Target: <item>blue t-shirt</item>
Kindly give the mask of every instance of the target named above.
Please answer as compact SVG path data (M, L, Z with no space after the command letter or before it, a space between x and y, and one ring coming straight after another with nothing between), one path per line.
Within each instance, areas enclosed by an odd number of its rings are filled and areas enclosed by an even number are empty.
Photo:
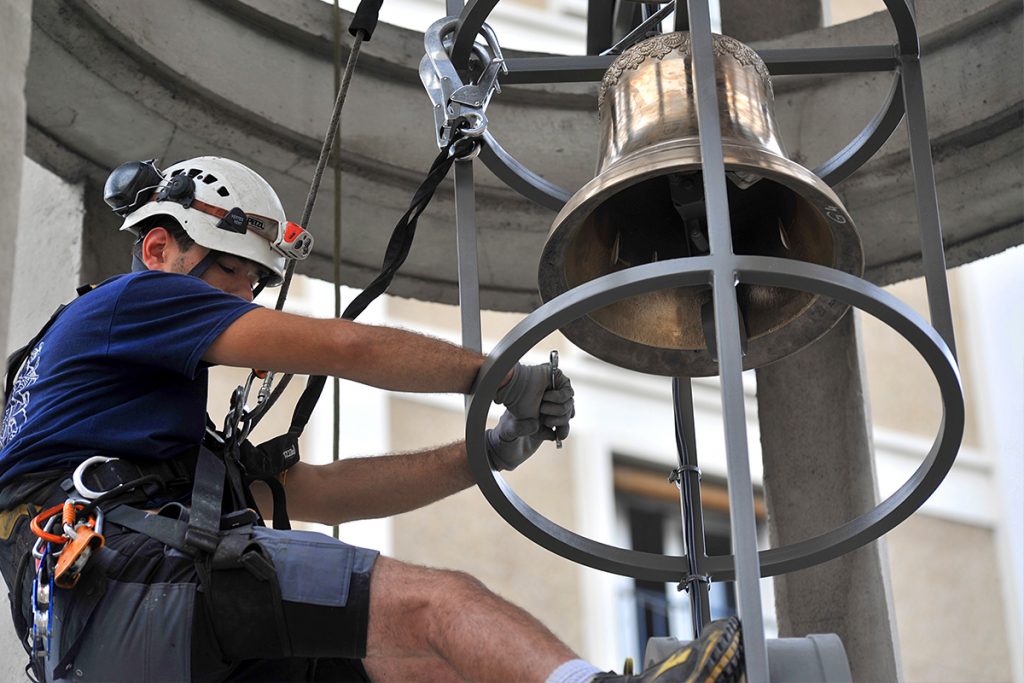
M209 346L234 320L257 306L213 287L196 277L153 271L117 276L69 304L31 352L18 373L4 413L0 446L0 487L15 477L36 470L71 467L94 454L142 459L170 459L198 445L204 434L207 397L207 369L201 358Z

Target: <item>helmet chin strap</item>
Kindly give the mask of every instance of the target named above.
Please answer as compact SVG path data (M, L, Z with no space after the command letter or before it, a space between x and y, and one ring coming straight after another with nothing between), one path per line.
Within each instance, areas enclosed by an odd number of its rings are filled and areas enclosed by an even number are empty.
M204 274L214 262L220 254L220 252L210 250L208 254L189 271L188 275L201 278Z
M220 252L210 250L208 254L195 265L188 273L188 275L201 278L218 257ZM131 272L144 272L149 270L148 266L142 261L140 257L133 252L132 257Z
M143 272L149 270L145 263L134 253L132 255L131 272Z

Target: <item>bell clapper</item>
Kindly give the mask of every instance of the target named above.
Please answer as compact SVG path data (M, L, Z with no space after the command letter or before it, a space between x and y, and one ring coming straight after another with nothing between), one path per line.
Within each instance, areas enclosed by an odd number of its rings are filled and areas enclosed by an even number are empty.
M777 221L779 236L784 248L788 250L792 248L788 236L786 229L781 217L777 217Z
M697 182L698 174L670 174L668 180L673 206L683 221L689 242L696 251L695 255L702 255L710 253L710 246L705 231L702 218L705 214L706 209L701 184Z

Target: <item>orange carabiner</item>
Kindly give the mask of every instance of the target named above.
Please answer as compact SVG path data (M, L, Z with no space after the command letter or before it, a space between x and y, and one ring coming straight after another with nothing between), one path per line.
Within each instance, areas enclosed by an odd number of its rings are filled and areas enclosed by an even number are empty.
M59 536L48 532L43 529L44 523L51 517L61 512L65 505L61 503L46 510L33 517L30 523L30 527L33 533L43 540L51 543L62 544L67 543L69 538L62 535Z
M64 524L74 524L77 516L77 512L85 508L85 504L66 501L41 512L30 521L30 528L35 535L48 542L58 544L65 544L70 540L68 536L50 533L44 529L46 521L60 513ZM87 525L91 528L95 525L94 519L90 518Z

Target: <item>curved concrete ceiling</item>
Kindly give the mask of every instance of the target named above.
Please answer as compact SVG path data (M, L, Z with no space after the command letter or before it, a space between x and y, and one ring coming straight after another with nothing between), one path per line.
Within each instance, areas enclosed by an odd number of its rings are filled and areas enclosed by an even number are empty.
M271 0L34 0L31 56L26 91L30 130L27 153L62 176L101 185L108 169L126 160L156 157L165 162L210 153L233 157L260 170L279 191L290 216L299 217L333 100L331 8L318 0L282 3ZM950 266L987 256L1023 241L1022 101L1024 89L1020 0L934 0L919 5L929 125ZM382 24L363 51L342 120L343 280L357 287L366 284L377 271L390 232L436 153L429 102L419 83L417 68L423 51L421 34ZM490 107L491 131L519 161L559 185L574 191L592 176L597 146L596 84L507 86ZM881 284L918 275L920 254L906 135L902 125L872 161L836 188L856 222L865 246L868 279ZM536 264L554 213L525 200L476 163L482 302L486 308L527 311L537 306ZM883 73L810 78L788 77L776 80L777 112L791 156L813 169L853 138L881 106L894 76ZM443 302L457 302L453 191L449 180L421 219L417 241L392 293ZM792 47L894 43L894 32L885 13L854 22L800 34L754 47ZM317 235L317 250L299 271L329 280L331 271L333 190L327 177L309 228Z

